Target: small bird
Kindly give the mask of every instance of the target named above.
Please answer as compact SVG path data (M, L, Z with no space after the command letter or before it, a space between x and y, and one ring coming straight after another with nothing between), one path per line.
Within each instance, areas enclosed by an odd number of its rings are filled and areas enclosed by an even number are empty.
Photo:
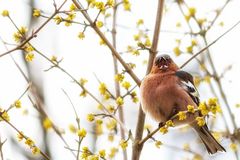
M193 79L192 75L187 72L181 70L174 62L169 55L164 54L156 57L151 71L143 80L140 87L140 95L142 107L143 111L148 114L159 123L164 123L171 119L175 115L180 111L187 111L187 105L192 105L196 110L200 102L198 92L194 85ZM222 147L212 135L209 130L206 124L202 126L198 125L195 119L196 115L190 116L185 120L181 121L174 121L174 125L189 124L198 134L200 138L206 147L209 154L213 154L219 151L225 151L224 147Z

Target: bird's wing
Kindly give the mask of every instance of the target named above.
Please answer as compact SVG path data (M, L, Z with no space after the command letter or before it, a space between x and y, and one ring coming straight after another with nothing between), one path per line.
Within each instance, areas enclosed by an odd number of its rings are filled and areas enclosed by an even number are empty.
M179 78L181 82L181 86L190 96L197 105L199 105L200 101L199 98L199 94L194 84L193 78L192 75L187 72L179 70L180 71L178 71L174 74Z

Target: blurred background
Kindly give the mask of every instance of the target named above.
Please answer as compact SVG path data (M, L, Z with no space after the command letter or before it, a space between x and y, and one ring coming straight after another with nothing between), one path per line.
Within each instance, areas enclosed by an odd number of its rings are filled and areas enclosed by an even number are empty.
M87 22L79 11L71 10L72 1L68 0L59 13L45 26L39 32L30 42L32 46L55 63L59 64L64 70L60 70L35 50L33 60L28 62L26 58L27 53L20 50L15 51L5 56L0 56L0 106L2 111L11 108L8 112L11 123L28 137L32 138L37 146L54 160L69 159L76 159L72 153L76 154L78 137L76 132L77 126L73 105L80 120L80 127L86 129L87 134L81 143L81 148L87 146L92 153L98 154L99 150L106 150L105 159L123 159L123 150L119 145L121 138L120 127L108 117L97 116L93 122L89 119L90 114L101 114L102 110L97 102L88 95L84 96L83 89L76 84L69 74L77 80L86 79L87 83L83 85L102 103L107 106L110 111L116 109L117 105L113 97L107 100L101 92L104 83L110 93L116 97L114 64L111 52L106 45L101 44L101 40L91 27L85 26ZM240 79L240 48L239 44L240 26L238 26L218 41L195 60L191 61L184 69L193 75L200 94L201 101L206 101L210 98L217 97L221 106L222 112L208 118L208 123L211 130L228 152L209 156L194 131L185 126L178 128L171 128L167 134L156 133L154 140L150 139L145 143L140 159L163 159L167 160L182 159L188 160L211 159L218 160L226 158L231 159L239 159L239 135L238 130L240 119L237 115L240 113L239 85ZM166 53L170 55L178 65L182 65L186 60L213 41L240 20L239 10L240 6L240 0L184 0L179 1L167 0L165 2L158 48L158 54ZM141 80L145 75L149 53L147 49L140 49L138 43L142 42L145 46L149 45L147 40L152 40L158 1L122 1L117 1L118 6L116 28L116 48L126 62L136 65L133 70ZM54 12L54 1L48 0L35 1L27 0L0 0L0 11L2 15L0 19L0 55L15 47L21 42L17 42L14 33L18 32L14 24L19 27L27 27L27 38L42 25ZM139 97L139 90L135 83L118 63L118 72L125 77L123 81L119 83L121 96L125 95L122 109L124 114L125 126L134 136L139 106L139 101L133 99L130 93L135 92ZM23 141L19 142L17 138L17 132L7 123L0 121L0 134L1 142L6 140L1 149L4 159L40 159L38 155L33 155L30 148ZM97 18L101 30L112 43L113 9L110 7ZM153 130L159 125L147 115L145 124L144 137L147 133L147 129ZM94 20L98 13L96 6L88 9L89 16ZM132 141L130 139L126 149L129 160L132 152ZM70 17L74 11L74 23L63 20ZM64 0L56 0L57 8L62 4ZM16 108L16 102L19 98L22 107ZM86 9L88 5L85 0L81 2ZM160 147L156 144L156 140L163 143ZM57 15L62 18L59 25L57 19ZM2 13L7 10L10 18ZM103 120L103 124L99 124L96 119ZM112 156L113 148L118 151ZM129 135L125 133L125 140ZM129 89L125 85L131 85Z

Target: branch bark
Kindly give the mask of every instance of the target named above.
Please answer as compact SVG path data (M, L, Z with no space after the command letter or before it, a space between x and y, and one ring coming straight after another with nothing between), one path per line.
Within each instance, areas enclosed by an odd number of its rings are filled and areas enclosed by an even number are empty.
M164 0L158 0L158 5L156 19L155 24L154 35L153 37L151 49L149 51L149 57L147 69L146 73L147 75L150 71L153 64L154 59L157 53L158 42L159 38L161 22L162 18L164 4ZM135 134L135 138L132 151L132 160L139 160L140 156L144 143L139 143L142 138L144 126L145 120L145 115L140 105L138 116L137 124Z

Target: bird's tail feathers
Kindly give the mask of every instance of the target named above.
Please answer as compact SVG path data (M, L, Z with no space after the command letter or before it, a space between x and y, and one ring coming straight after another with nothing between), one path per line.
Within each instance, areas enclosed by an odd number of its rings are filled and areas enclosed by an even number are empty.
M196 125L193 126L193 127L197 132L201 139L207 149L208 153L213 154L219 151L226 152L226 151L223 146L222 147L219 143L213 136L210 132L207 126L208 125L205 125L201 127L200 127Z

